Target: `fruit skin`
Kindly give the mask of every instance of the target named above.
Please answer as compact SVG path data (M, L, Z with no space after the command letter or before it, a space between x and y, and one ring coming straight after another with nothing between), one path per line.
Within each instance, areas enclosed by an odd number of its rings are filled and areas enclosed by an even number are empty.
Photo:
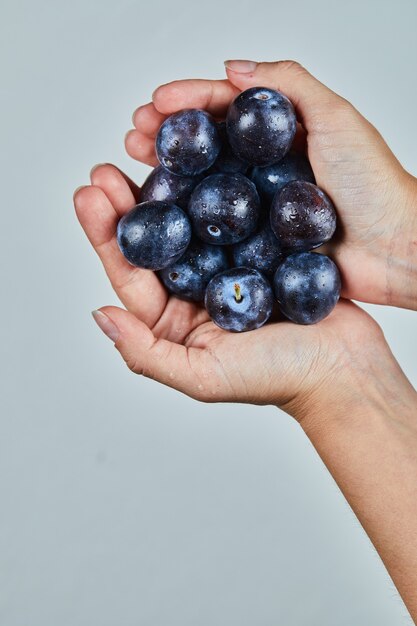
M281 311L286 317L298 324L314 324L328 316L335 306L340 296L341 282L339 272L334 262L328 257L321 254L309 252L301 252L287 257L277 270L273 280L274 291Z
M183 209L186 210L191 193L197 184L202 180L202 176L185 176L175 175L160 165L150 172L141 189L141 202L150 201L163 201L178 206Z
M249 167L249 164L238 157L234 153L229 142L226 129L226 121L217 122L217 126L222 146L219 154L213 165L208 172L209 174L221 172L222 173L237 173L246 174Z
M191 239L191 224L185 212L177 206L163 202L149 201L137 205L120 219L117 229L117 239L120 250L128 261L135 266L153 270L160 270L177 260L186 251Z
M241 267L230 269L217 275L211 280L206 290L205 303L208 312L214 323L224 330L236 332L242 332L257 329L267 322L272 313L273 305L273 292L269 283L263 275L255 269ZM238 286L242 298L240 302L236 302L236 286Z
M260 200L254 184L247 178L241 174L230 174L218 173L205 178L193 191L188 207L188 211L193 227L194 233L203 241L216 245L224 245L237 243L255 232L260 214Z
M262 87L254 87L241 92L231 104L228 110L226 121L228 138L234 153L242 159L254 165L264 166L278 161L284 157L291 147L296 131L296 118L293 105L287 97L278 91Z
M233 261L235 266L243 266L257 269L267 276L272 276L275 272L278 266L284 259L284 253L281 246L270 227L269 220L265 219L260 229L255 233L240 243L233 245L232 252Z
M195 239L191 243L184 254L176 261L160 271L159 275L162 281L168 290L175 295L183 299L195 301L203 301L206 288L211 279L217 274L226 270L229 266L227 254L225 248L209 245Z
M264 167L253 167L249 176L256 186L261 199L265 203L270 205L276 192L290 181L299 180L315 183L315 177L308 159L302 154L295 152L290 152L280 161Z
M207 112L197 109L187 109L176 113L167 118L160 127L156 139L156 151L158 159L163 166L174 174L188 176L198 175L212 166L219 154L221 147L221 142L215 120Z
M270 217L272 230L284 249L294 251L305 251L317 247L326 242L333 236L336 226L336 213L333 204L328 196L314 184L303 181L292 181L276 193L271 204Z

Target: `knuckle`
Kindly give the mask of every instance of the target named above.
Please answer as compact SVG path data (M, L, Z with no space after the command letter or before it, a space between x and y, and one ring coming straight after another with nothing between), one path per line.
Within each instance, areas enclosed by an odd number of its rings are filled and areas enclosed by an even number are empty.
M357 119L357 112L351 103L333 92L330 92L323 97L318 101L313 103L310 108L309 119L309 133L310 137L315 136L317 141L327 141L326 136L347 128L356 126L352 123Z
M296 74L300 74L307 73L307 71L298 61L292 60L282 60L275 63L276 68L280 71L288 73Z
M135 356L131 355L128 356L124 358L125 362L129 370L136 374L141 375L144 373L138 361Z
M181 90L178 86L179 81L172 81L174 82L167 83L160 86L153 92L152 99L157 109L164 106L168 99L170 103L170 106L175 108L176 105L182 102L183 98Z
M212 404L213 402L213 397L212 397L207 389L198 389L198 388L192 393L192 398L200 402L208 404Z
M163 342L156 340L148 349L146 358L140 360L133 355L125 360L129 368L137 374L153 380L161 380L163 377L164 363L169 356L171 347L163 344Z
M138 376L142 376L151 380L158 380L154 370L146 367L142 364L134 357L125 360L127 366L130 371Z
M168 358L173 347L169 342L165 342L159 339L155 339L148 349L148 355L154 363L158 363Z
M337 95L331 95L326 103L323 103L323 109L328 111L328 130L330 131L348 128L356 128L356 123L357 113L353 106L349 101L342 97Z
M350 115L354 112L354 108L352 104L346 99L341 96L337 95L336 98L332 98L332 109L335 114L340 115Z
M194 400L205 404L214 404L216 401L210 394L207 390L202 391L196 390L190 393L186 393Z

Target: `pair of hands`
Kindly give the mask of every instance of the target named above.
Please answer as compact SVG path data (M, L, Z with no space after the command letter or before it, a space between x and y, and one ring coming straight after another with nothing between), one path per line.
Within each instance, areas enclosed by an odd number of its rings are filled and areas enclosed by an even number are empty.
M417 309L415 243L411 239L417 228L417 181L404 170L375 128L346 101L327 88L295 62L260 63L236 61L226 63L227 80L181 80L161 86L154 92L152 102L138 108L133 115L134 128L125 139L127 152L135 159L153 166L157 164L154 143L160 125L168 115L184 108L203 108L218 118L223 118L231 100L241 91L253 86L272 87L285 93L294 104L299 122L297 145L306 148L318 184L332 199L338 211L339 225L336 240L322 249L334 258L341 272L343 288L342 299L328 318L315 326L299 326L281 320L248 333L232 334L213 325L203 307L169 296L154 272L131 267L119 251L116 240L117 221L140 200L140 189L117 168L108 164L96 166L91 173L91 185L78 189L74 197L75 208L83 229L101 259L114 290L126 308L104 307L94 314L96 321L113 341L128 365L134 372L148 376L202 401L229 401L279 405L301 422L313 413L320 414L331 400L353 402L352 393L359 397L364 372L375 372L375 363L396 371L395 362L376 322L348 299Z

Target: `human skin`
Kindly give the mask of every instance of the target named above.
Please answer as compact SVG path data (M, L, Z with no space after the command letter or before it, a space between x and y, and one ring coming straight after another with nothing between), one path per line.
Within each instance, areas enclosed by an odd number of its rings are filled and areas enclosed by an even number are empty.
M315 326L299 326L282 320L249 333L232 334L215 327L201 306L169 296L154 273L130 266L119 252L115 236L118 221L140 198L140 189L115 167L107 164L92 169L91 184L75 192L76 213L89 239L99 255L115 291L126 308L104 307L95 313L96 322L113 341L130 368L202 401L226 401L276 405L291 414L300 424L326 464L377 549L413 618L417 617L417 396L392 354L377 323L347 298L417 309L417 181L402 168L377 131L347 102L329 90L293 61L258 65L252 62L230 62L227 81L182 80L157 88L152 103L139 108L134 115L135 130L128 132L125 143L130 156L155 166L154 138L162 121L171 113L186 107L206 108L219 119L238 91L257 85L281 89L293 102L303 126L296 141L301 146L305 140L318 185L326 191L337 207L341 226L336 242L326 247L342 271L343 297L330 316Z
M240 91L259 84L281 90L289 97L295 106L298 118L302 124L300 135L306 135L307 151L318 185L330 196L337 208L340 219L340 226L336 238L326 249L333 257L341 270L344 287L343 296L362 301L417 309L417 213L415 209L416 179L404 170L376 129L348 102L323 85L297 63L290 61L274 63L235 62L227 62L228 81L188 80L176 81L156 88L152 102L138 108L133 115L134 129L127 134L125 142L128 153L134 158L151 165L156 165L154 140L158 127L167 115L186 106L206 108L216 116L223 117L229 103Z

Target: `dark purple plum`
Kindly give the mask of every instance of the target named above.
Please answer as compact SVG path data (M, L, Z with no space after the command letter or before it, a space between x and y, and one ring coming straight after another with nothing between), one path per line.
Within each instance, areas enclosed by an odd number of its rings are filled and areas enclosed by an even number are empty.
M214 323L223 329L235 332L242 332L256 329L262 326L271 317L273 306L273 292L270 284L260 272L254 269L241 267L227 270L215 276L210 282L206 290L205 303L208 312Z
M183 299L203 302L206 288L210 280L217 274L226 270L229 266L227 255L225 248L218 246L213 246L194 239L181 258L167 267L160 271L159 275L166 288L172 293Z
M218 245L234 244L246 238L256 230L260 213L260 200L254 184L247 178L241 174L228 174L218 173L205 178L193 191L188 208L195 235L207 243Z
M172 263L185 253L191 239L191 224L183 210L176 206L164 202L154 201L148 201L137 205L120 219L117 229L117 240L121 251L127 260L133 265L147 269L160 270Z
M292 144L296 130L296 118L293 105L287 97L278 91L262 87L254 87L241 92L231 104L228 110L226 121L228 137L233 151L237 156L253 165L265 166L278 161L286 155Z
M314 184L303 181L292 181L279 190L274 197L271 205L270 218L272 230L284 249L291 251L304 251L312 249L331 239L335 231L336 225L336 214L334 206L329 197Z
M328 316L335 306L340 296L341 283L338 269L334 262L328 257L321 254L309 252L303 252L288 256L279 267L273 279L274 290L281 312L292 321L299 324L314 324Z
M173 174L162 166L158 166L152 170L146 179L141 189L141 202L150 201L163 201L170 204L174 204L185 210L192 192L196 185L202 180L202 176L182 176Z
M176 113L167 118L160 127L156 139L156 151L158 159L163 166L174 174L186 176L194 176L200 174L212 166L219 154L221 147L221 141L215 121L207 112L197 109L187 109Z
M208 173L237 173L246 174L249 164L235 155L230 145L227 135L226 126L226 122L218 122L217 126L221 141L222 146L219 155Z
M268 166L262 167L257 166L252 169L249 176L256 186L259 194L261 198L266 204L270 205L275 193L290 181L299 180L315 183L314 175L310 164L307 158L302 154L295 152L290 152L281 160Z
M235 266L242 266L257 269L269 277L274 274L278 266L284 258L282 248L270 227L269 220L265 219L260 229L255 233L240 243L233 245L232 252L233 261Z

